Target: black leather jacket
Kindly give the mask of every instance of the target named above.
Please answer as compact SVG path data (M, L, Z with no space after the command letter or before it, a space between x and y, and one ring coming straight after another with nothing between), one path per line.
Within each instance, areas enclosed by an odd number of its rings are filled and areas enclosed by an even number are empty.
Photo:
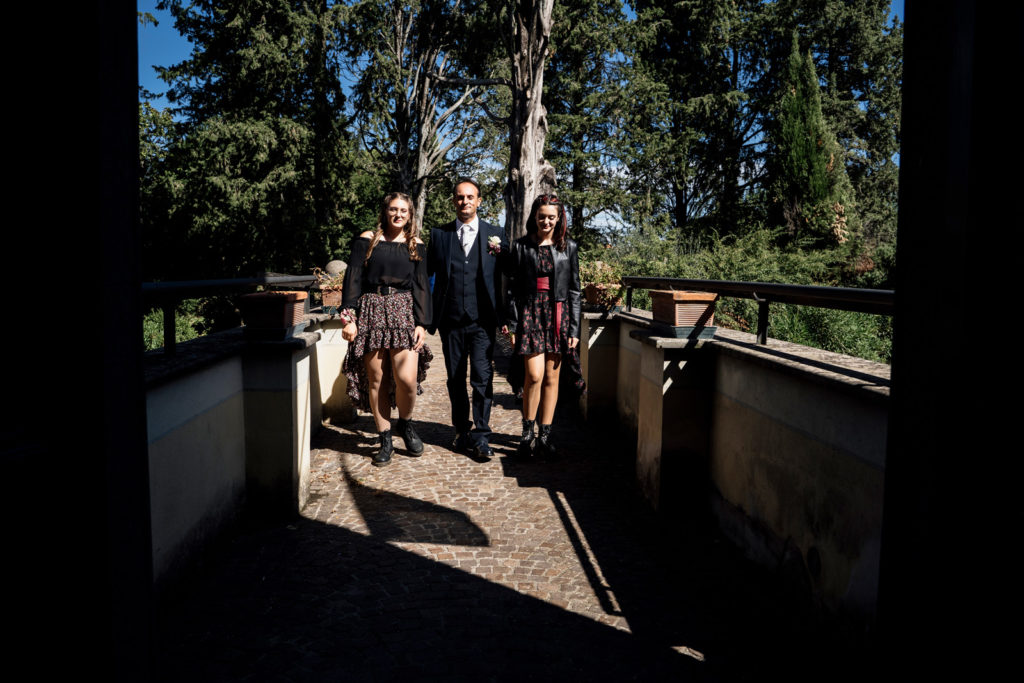
M536 292L536 285L538 262L538 248L531 236L527 235L515 241L510 247L508 257L503 263L506 276L510 279L512 295L506 307L506 314L511 326L518 321L518 312L522 307L522 302ZM555 301L568 302L569 312L569 337L578 339L580 335L581 303L581 290L578 260L578 249L576 243L568 238L564 252L553 247L554 270L553 297Z

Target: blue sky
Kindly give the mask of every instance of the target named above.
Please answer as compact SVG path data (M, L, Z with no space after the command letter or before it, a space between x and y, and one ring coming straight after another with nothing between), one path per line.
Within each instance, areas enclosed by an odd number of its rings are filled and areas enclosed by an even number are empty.
M168 12L155 10L156 0L138 0L138 10L152 14L159 22L158 26L147 25L138 27L139 84L154 93L162 93L165 89L165 84L157 78L153 66L169 66L182 61L190 55L191 44L174 29L173 22ZM893 0L891 13L899 16L902 20L904 16L904 0ZM162 97L153 101L154 106L161 108L168 106L166 100Z
M151 13L158 21L158 26L148 25L138 27L138 56L139 84L154 93L162 93L167 86L157 78L153 66L169 66L182 61L189 56L192 44L175 30L169 12L155 10L156 0L139 0L137 6L139 11ZM166 100L161 97L153 102L154 106L161 108L168 106Z

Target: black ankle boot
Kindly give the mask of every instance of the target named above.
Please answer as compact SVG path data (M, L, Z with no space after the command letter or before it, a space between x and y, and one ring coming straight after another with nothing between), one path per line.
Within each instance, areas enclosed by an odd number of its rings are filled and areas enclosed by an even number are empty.
M385 466L389 464L393 453L392 436L391 430L389 429L379 433L380 441L380 448L377 453L373 456L372 465L379 467Z
M537 439L536 452L539 457L550 459L557 457L557 451L551 438L551 424L545 425L541 424L539 427L539 434Z
M522 434L520 442L517 449L517 456L524 458L531 458L534 454L534 450L535 436L534 431L535 421L523 419L522 422Z
M424 451L424 446L422 441L413 428L410 421L400 417L395 424L395 433L402 438L409 455L414 456L420 456Z

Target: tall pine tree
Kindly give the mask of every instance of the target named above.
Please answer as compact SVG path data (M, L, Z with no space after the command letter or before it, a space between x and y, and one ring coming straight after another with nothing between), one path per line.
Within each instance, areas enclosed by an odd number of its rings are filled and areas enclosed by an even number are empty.
M143 219L147 237L146 269L150 278L223 277L267 270L303 272L337 254L347 242L345 182L351 147L344 134L344 100L332 58L331 12L324 0L315 3L281 0L234 0L227 2L167 0L157 7L171 10L177 29L195 46L190 59L162 70L161 76L168 84L167 96L180 119L149 196L143 196Z
M622 177L616 170L620 154L616 144L620 137L625 99L620 77L623 56L620 49L624 36L625 20L621 0L578 0L555 4L552 34L553 49L546 68L544 99L550 125L547 156L556 170L559 196L569 206L573 237L585 247L595 244L600 236L598 217L612 213L623 201Z

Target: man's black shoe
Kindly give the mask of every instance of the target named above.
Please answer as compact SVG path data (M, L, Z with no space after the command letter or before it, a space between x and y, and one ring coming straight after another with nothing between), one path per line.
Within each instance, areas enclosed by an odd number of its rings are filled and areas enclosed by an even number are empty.
M404 440L406 449L411 456L420 456L424 451L424 446L422 441L413 428L409 420L400 418L396 422L395 429L395 433Z
M390 464L393 451L392 438L391 429L379 433L381 445L377 453L373 456L372 463L373 466L382 467Z
M470 453L469 452L472 446L467 433L457 433L451 445L450 449L454 452L462 454Z
M479 442L481 443L474 444L469 451L470 458L475 461L481 463L489 462L493 454L489 446L486 442Z

